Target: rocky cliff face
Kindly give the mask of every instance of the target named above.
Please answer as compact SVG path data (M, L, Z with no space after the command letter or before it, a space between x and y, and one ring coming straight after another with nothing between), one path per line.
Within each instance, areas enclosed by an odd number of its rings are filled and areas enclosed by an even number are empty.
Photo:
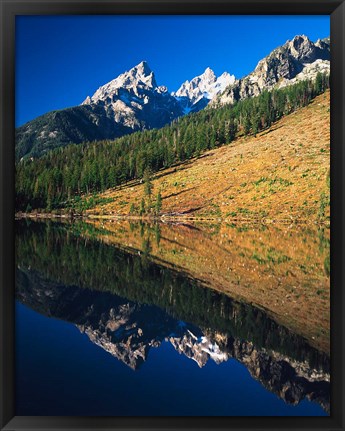
M315 43L309 40L307 36L302 35L294 37L291 41L287 41L284 45L274 50L266 57L260 61L253 72L243 78L237 80L231 85L227 87L223 93L212 100L212 106L227 104L232 104L240 100L250 97L258 96L263 90L270 90L275 87L279 88L296 82L302 80L314 78L318 71L329 73L330 67L330 44L329 39L319 40Z

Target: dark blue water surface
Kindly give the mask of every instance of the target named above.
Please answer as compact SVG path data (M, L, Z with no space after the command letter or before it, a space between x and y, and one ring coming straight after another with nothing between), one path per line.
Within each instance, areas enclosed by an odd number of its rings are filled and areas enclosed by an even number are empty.
M17 302L16 309L16 323L17 415L139 415L187 415L196 416L203 415L250 416L265 415L274 416L289 415L304 416L327 415L318 404L302 400L298 406L289 405L267 390L257 381L251 377L246 367L235 360L231 359L218 365L211 360L201 369L196 362L180 354L167 342L151 350L149 359L139 370L134 371L93 343L72 324L52 318L45 317Z

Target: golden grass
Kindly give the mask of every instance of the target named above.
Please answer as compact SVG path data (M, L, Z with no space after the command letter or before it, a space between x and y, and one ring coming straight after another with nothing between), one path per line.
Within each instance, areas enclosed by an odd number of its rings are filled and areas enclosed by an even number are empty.
M289 221L294 220L317 221L322 193L329 195L326 180L330 165L330 144L329 91L318 97L309 105L275 123L271 128L254 137L242 137L228 145L208 152L197 158L157 173L153 178L153 202L159 190L163 199L161 215L204 219L209 218L220 218L230 220L262 220ZM87 211L91 215L129 215L131 203L138 209L144 193L143 184L137 181L133 181L123 186L108 190L100 196L113 199L109 203L97 206Z

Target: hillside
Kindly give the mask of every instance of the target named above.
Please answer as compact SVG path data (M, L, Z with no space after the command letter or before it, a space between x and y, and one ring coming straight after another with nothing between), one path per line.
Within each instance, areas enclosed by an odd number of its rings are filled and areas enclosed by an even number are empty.
M161 129L155 129L136 133L111 141L106 140L69 146L48 152L44 157L36 159L32 158L23 160L16 164L16 210L24 210L31 208L44 210L49 212L53 209L70 208L80 210L80 198L86 194L95 194L127 183L132 180L145 181L150 189L148 182L151 172L157 172L162 169L174 168L184 162L205 154L209 150L228 145L237 138L243 136L257 136L259 132L267 132L273 123L303 107L308 106L315 97L324 93L329 86L329 79L327 75L318 74L315 81L305 81L271 92L264 92L258 96L241 101L233 105L228 105L214 109L206 109L183 117ZM143 213L143 206L150 207L152 202L143 203L140 213Z
M162 197L162 207L159 214L163 217L177 217L202 219L217 218L236 220L270 220L291 222L291 220L322 221L329 215L329 193L328 180L330 161L330 93L327 91L314 99L311 104L285 117L255 137L251 136L239 138L228 145L207 152L200 156L172 168L160 171L152 177L152 207L159 191ZM142 181L131 181L124 185L91 197L83 196L83 205L87 214L108 216L123 215L138 215L142 198L148 206L148 199L144 192L144 185Z
M114 122L110 115L107 115L101 107L95 106L83 105L47 113L31 121L16 129L16 161L24 157L38 157L56 148L64 147L72 143L90 142L95 140L115 138L133 132L133 129L125 125L119 124Z

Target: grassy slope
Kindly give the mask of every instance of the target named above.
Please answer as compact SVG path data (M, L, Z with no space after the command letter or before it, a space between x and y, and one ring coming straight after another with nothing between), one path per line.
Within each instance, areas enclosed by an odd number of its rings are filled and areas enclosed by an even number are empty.
M162 215L180 215L197 218L250 219L272 219L278 221L287 221L299 219L317 221L322 205L322 194L329 195L326 179L329 171L330 133L329 102L330 96L328 91L318 97L308 106L284 118L256 137L251 136L239 138L229 145L210 151L199 157L173 168L158 172L153 178L153 201L159 190L163 198ZM108 190L100 196L105 203L88 210L89 214L118 215L128 215L132 203L139 209L141 199L144 195L143 185L136 180L123 186Z

